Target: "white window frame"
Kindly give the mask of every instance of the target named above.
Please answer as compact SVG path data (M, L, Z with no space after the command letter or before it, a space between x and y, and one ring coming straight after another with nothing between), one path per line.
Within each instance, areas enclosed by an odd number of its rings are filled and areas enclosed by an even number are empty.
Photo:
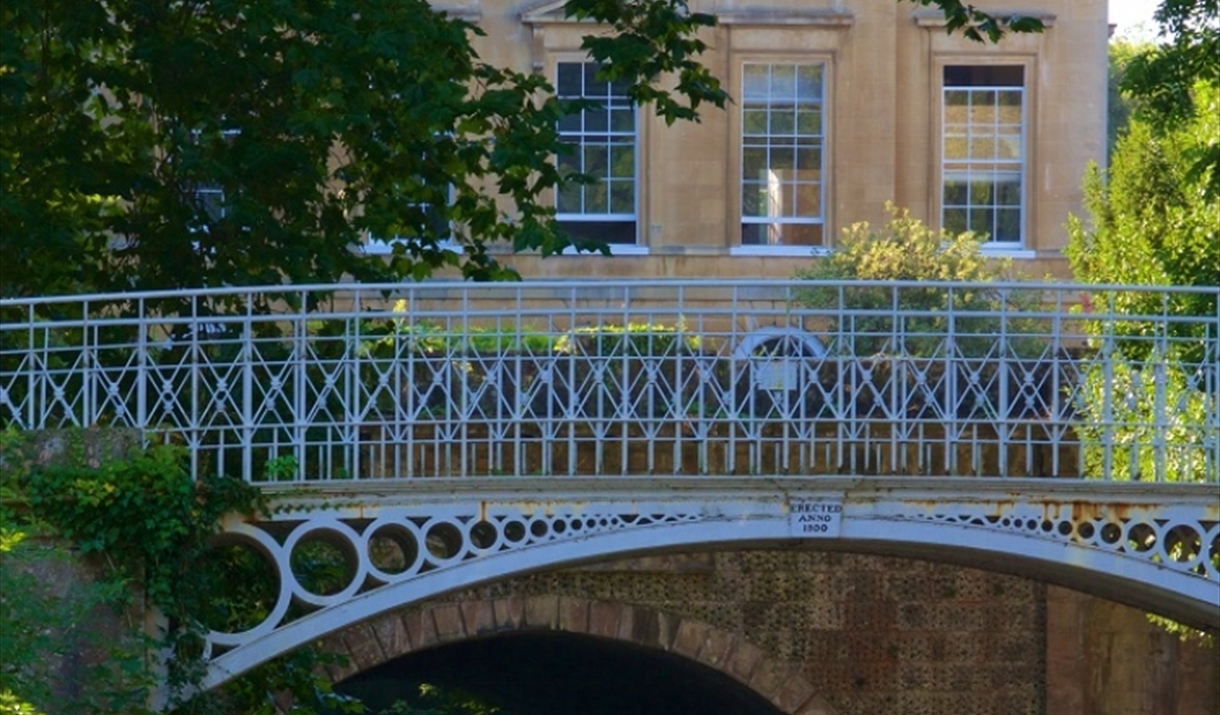
M1008 64L985 64L966 61L946 61L938 67L941 76L939 142L940 148L938 192L939 220L942 228L950 228L946 219L948 211L965 211L965 230L971 229L972 212L991 210L992 214L983 248L985 252L1016 257L1032 257L1034 252L1025 250L1028 244L1026 227L1029 221L1028 185L1029 155L1029 66L1020 62ZM972 85L947 85L944 77L947 67L1001 67L1022 69L1021 85L986 84ZM966 123L949 123L949 96L950 92L965 92L968 98L967 107L974 107L975 96L995 92L993 120L989 123L975 123L968 108ZM1015 92L1020 94L1020 122L1016 124L1001 122L999 92ZM995 238L998 218L994 211L1014 209L1017 213L1017 238L1002 240ZM994 194L998 185L1005 179L1018 182L1018 204L1000 204ZM993 194L991 203L973 203L971 180L991 181ZM965 204L948 204L946 190L949 179L956 179L965 185L966 199ZM1016 137L1017 157L999 157L1001 136ZM992 156L979 158L972 155L977 141L984 141L987 136L991 138L993 149ZM952 138L959 138L967 149L964 157L950 157ZM960 133L950 134L951 129L961 129Z
M585 172L584 147L604 143L608 155L616 139L630 139L632 153L631 212L613 211L613 182L623 180L612 175L608 176L605 211L584 211L589 190L595 185L578 185L581 206L579 211L564 211L558 190L555 197L556 219L560 224L587 222L629 223L633 225L633 240L629 243L606 243L613 254L648 253L641 240L641 134L638 108L624 95L590 96L587 91L587 70L598 65L586 58L558 59L555 64L555 84L557 95L561 100L590 99L608 103L599 109L588 110L580 115L580 128L575 130L560 127L559 138L573 145L580 169ZM560 68L574 65L581 66L581 94L564 93L559 80ZM630 130L614 129L612 125L613 111L626 109L631 111L632 125ZM588 130L584 125L589 112L606 112L606 130ZM605 137L605 142L586 142L586 137ZM607 156L607 172L612 171L613 161ZM556 162L561 162L567 157L559 156Z
M389 238L379 238L370 234L363 246L365 253L372 255L388 255L392 253L394 244L415 240L405 236L397 236ZM450 235L448 239L438 242L438 247L442 250L457 253L463 252L463 246L454 236L454 223L451 219L449 223ZM449 185L447 195L451 205L454 199L454 187ZM431 205L425 202L417 205L423 207L426 212Z
M734 255L806 255L828 251L827 208L828 127L829 123L828 109L829 61L818 59L747 59L739 64L741 75L738 84L741 88L737 135L738 163L734 182L737 193L737 221L734 230L736 234L730 249ZM817 215L809 215L791 215L746 215L746 186L760 182L746 180L747 151L761 149L769 153L773 146L785 147L790 144L773 144L776 138L790 140L794 155L798 147L816 147L819 152L817 191ZM792 67L795 75L802 67L817 67L820 71L818 97L813 100L803 99L799 93L799 81L794 87L791 105L794 112L802 108L817 108L820 123L814 132L803 131L795 121L791 134L773 135L769 117L772 110L783 98L771 96L769 92L761 101L752 99L746 91L746 76L751 66L766 66L768 77L772 76L776 67ZM746 225L760 225L776 227L787 225L816 225L821 227L822 243L814 245L771 243L742 243L742 234ZM747 134L747 111L758 111L760 102L768 115L767 133ZM775 175L774 180L780 185L791 189L812 183L794 178L787 181ZM765 162L770 167L770 155ZM793 166L798 163L794 157Z
M212 221L221 220L227 218L227 209L225 191L218 183L203 183L192 188L191 192L200 208L204 210ZM223 140L227 143L232 143L241 133L241 129L222 129L220 133ZM197 144L202 133L197 130L192 130L191 134L193 142ZM193 232L201 229L191 228Z

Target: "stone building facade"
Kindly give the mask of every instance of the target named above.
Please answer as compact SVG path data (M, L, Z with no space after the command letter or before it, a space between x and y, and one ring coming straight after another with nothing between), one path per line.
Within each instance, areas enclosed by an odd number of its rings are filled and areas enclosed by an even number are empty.
M599 81L581 48L581 36L598 31L595 25L565 19L560 0L441 0L437 6L479 25L487 34L475 44L485 61L548 76L562 97L600 99L603 107L566 120L560 131L575 150L560 165L603 178L597 185L574 187L555 199L561 222L576 235L609 241L615 256L566 256L541 262L527 255L504 258L526 276L667 277L789 277L800 262L832 247L843 228L857 221L883 222L888 200L933 225L989 234L988 251L1016 258L1020 271L1035 276L1067 274L1062 254L1069 212L1081 213L1081 179L1089 161L1105 161L1107 4L1102 0L1024 0L1022 5L978 3L985 10L1038 16L1048 28L1041 34L1011 34L993 46L946 33L940 12L911 3L852 0L693 0L691 10L718 14L720 24L703 35L710 49L703 58L735 99L726 109L705 108L700 122L667 126L646 109L631 108L618 87Z

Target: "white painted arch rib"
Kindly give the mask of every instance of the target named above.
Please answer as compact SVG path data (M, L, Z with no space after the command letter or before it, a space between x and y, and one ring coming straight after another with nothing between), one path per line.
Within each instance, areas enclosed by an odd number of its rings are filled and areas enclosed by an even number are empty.
M667 499L621 499L622 495L604 494L609 499L569 498L543 501L504 497L463 503L449 494L446 501L407 507L391 497L380 506L347 507L317 518L343 518L346 511L390 521L413 512L435 519L495 517L498 513L540 515L553 519L576 514L669 514L672 519L559 537L549 533L519 547L479 553L475 558L446 560L447 565L362 592L277 628L256 628L236 647L213 660L204 686L213 687L259 664L326 635L393 609L465 588L518 575L605 559L678 551L779 547L839 550L925 559L1038 579L1166 615L1192 625L1220 631L1220 579L1173 568L1147 558L1067 540L1058 540L1027 531L1009 530L960 521L895 516L925 503L912 495L882 497L871 488L866 496L821 488L798 495L803 499L842 500L843 512L835 538L794 538L789 513L792 491L769 489L734 495L669 494ZM1122 503L1123 512L1162 511L1179 519L1189 513L1194 523L1204 525L1206 542L1217 538L1219 506L1197 497L1159 507ZM1002 501L990 495L982 499L962 499L955 506L942 500L942 510L987 512ZM1024 505L1046 512L1046 503ZM1062 495L1048 501L1063 504Z

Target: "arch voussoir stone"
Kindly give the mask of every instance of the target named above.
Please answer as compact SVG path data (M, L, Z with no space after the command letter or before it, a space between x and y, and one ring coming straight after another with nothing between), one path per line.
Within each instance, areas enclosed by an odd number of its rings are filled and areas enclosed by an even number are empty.
M342 657L325 665L325 676L334 684L408 654L449 643L492 635L534 631L554 631L629 642L650 649L667 651L705 665L747 686L787 715L834 715L834 710L817 693L796 664L771 658L764 650L734 634L698 620L632 604L554 595L534 595L526 597L474 598L399 609L347 627L320 640L321 649Z

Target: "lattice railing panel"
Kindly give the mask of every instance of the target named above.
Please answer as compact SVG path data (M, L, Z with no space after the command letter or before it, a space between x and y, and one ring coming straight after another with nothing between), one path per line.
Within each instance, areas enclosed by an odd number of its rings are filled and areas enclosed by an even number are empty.
M90 424L132 428L192 446L196 471L233 473L258 481L509 475L798 474L1035 476L1220 481L1220 315L1181 316L1173 307L1179 298L1216 302L1217 288L1114 288L1033 284L833 284L818 292L838 299L813 305L807 282L688 282L585 283L453 284L285 287L176 294L183 312L167 315L142 310L165 296L131 294L0 301L0 422L27 430ZM243 304L277 306L267 316L223 307ZM309 313L290 305L324 305Z

